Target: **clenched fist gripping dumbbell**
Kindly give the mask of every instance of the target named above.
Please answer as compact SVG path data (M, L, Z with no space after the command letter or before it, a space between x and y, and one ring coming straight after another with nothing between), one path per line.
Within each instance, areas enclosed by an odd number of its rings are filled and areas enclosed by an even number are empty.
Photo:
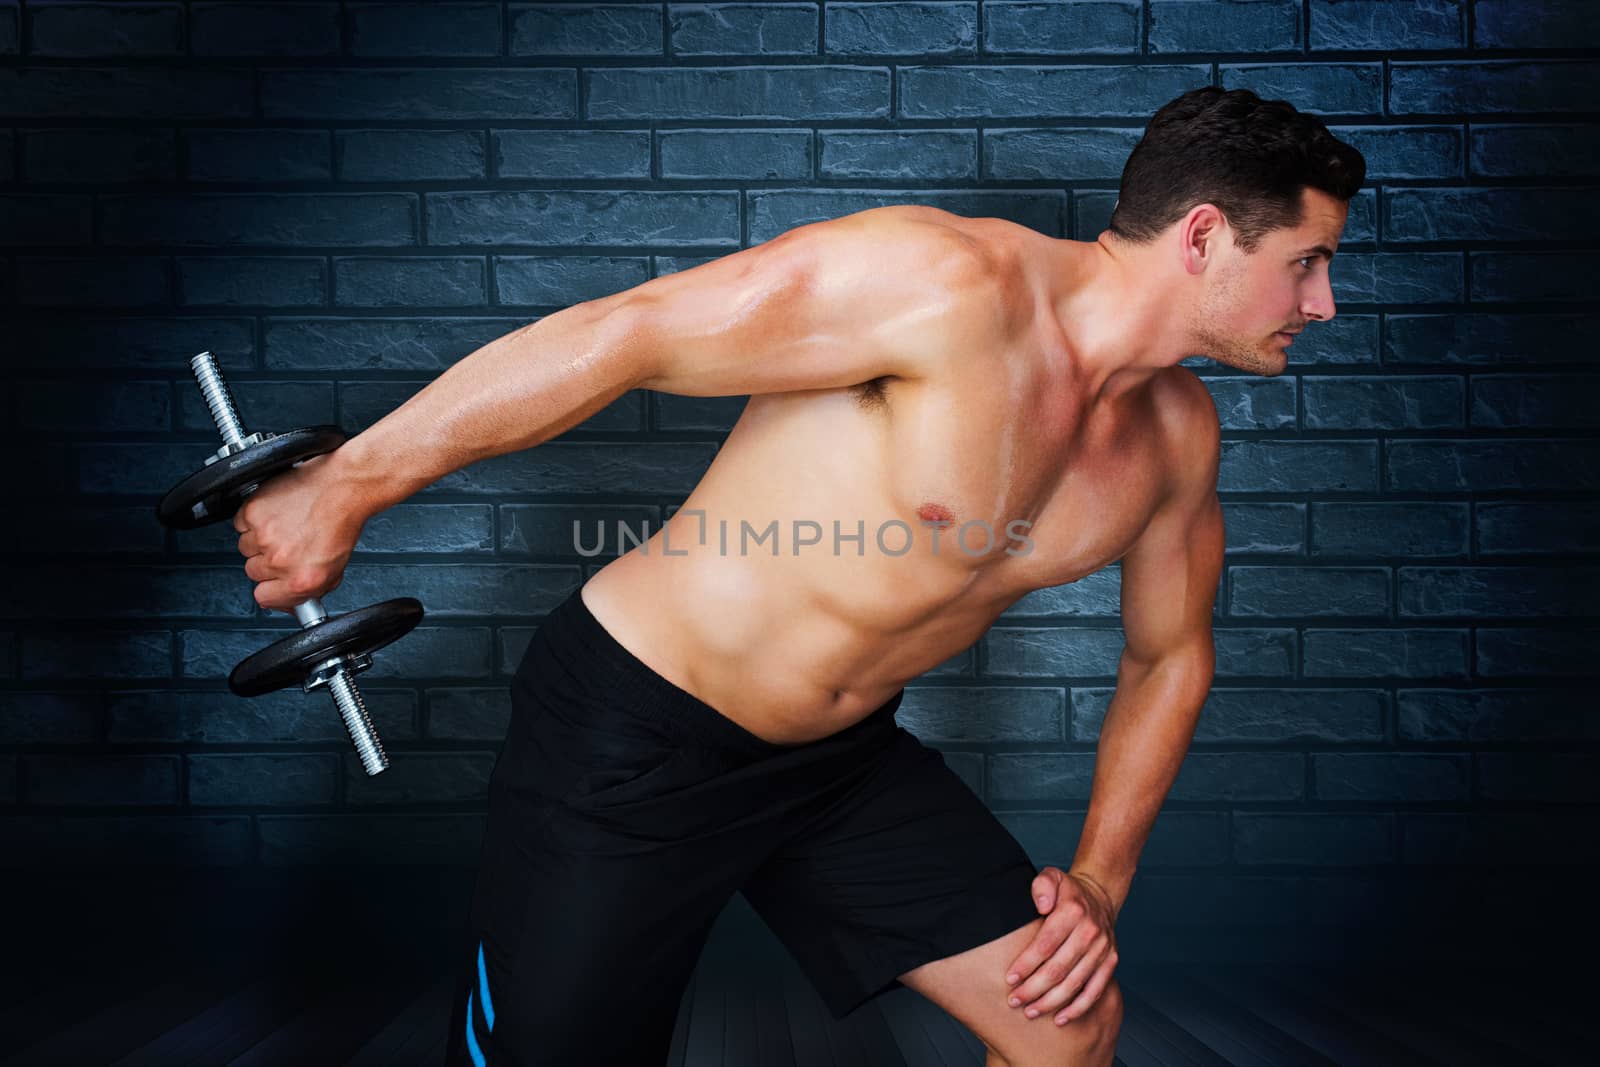
M239 696L257 696L299 683L306 692L325 686L330 692L367 775L375 775L388 768L388 760L353 677L372 666L371 653L411 631L425 614L418 599L404 597L384 601L341 615L329 616L317 597L295 604L293 611L303 629L239 661L229 676L230 689ZM193 357L189 363L225 443L204 466L169 491L157 507L158 520L172 529L191 529L230 519L264 481L304 461L334 451L347 437L337 426L319 425L278 434L246 433L237 416L231 396L209 351Z

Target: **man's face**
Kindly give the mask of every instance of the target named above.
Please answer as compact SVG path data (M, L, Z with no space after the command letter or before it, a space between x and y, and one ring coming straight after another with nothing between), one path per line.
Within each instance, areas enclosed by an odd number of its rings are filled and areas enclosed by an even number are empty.
M1194 331L1199 342L1198 353L1228 366L1268 376L1280 374L1287 364L1287 347L1310 320L1331 320L1335 312L1328 264L1339 242L1349 208L1345 202L1309 187L1302 191L1302 220L1297 226L1267 232L1252 253L1244 253L1228 240L1210 274Z

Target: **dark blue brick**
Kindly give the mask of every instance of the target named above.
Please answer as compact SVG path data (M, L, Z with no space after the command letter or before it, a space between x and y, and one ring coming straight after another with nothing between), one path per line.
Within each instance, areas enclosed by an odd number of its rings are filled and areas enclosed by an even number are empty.
M511 51L512 55L595 56L661 56L664 50L661 6L653 4L540 4L536 5L511 4Z
M155 307L172 303L171 266L164 257L108 257L104 258L19 258L16 299L19 304L49 307Z
M494 257L496 302L501 304L564 307L628 290L649 280L648 261L642 257L578 256L523 257Z
M691 246L738 246L738 191L573 191L426 193L428 222L427 243L434 245L508 244L513 245L558 245L599 243L611 245L652 245L664 243Z
M1179 772L1168 795L1171 800L1190 802L1221 802L1286 801L1299 799L1304 795L1305 755L1296 753L1205 752L1191 751L1185 756Z
M489 779L497 756L492 752L411 753L406 760L394 764L382 775L371 777L362 772L357 754L352 752L345 756L345 803L352 807L367 805L395 805L484 803L487 799Z
M1592 252L1474 252L1470 254L1472 275L1471 296L1472 301L1591 301L1600 286L1600 266Z
M29 869L80 869L90 872L117 870L166 871L174 868L237 867L253 861L251 818L245 815L202 817L185 814L156 817L16 816L0 821L0 853L17 866Z
M161 552L165 541L165 530L154 519L152 510L148 505L128 506L97 506L81 504L56 512L51 523L18 523L12 533L14 550L24 553L77 553L112 556L129 553L145 554ZM5 655L4 646L0 644L0 659Z
M1522 61L1494 61L1470 63L1395 63L1391 64L1388 103L1390 113L1397 116L1465 112L1496 113L1535 112L1557 112L1583 110L1578 101L1594 99L1600 92L1600 63L1573 61L1526 62Z
M436 484L441 491L493 494L540 492L583 493L644 493L686 496L703 475L715 451L715 444L696 442L662 442L653 444L548 442L535 449L493 458L449 475Z
M1311 48L1318 51L1387 51L1461 48L1465 43L1466 6L1458 0L1310 0Z
M503 178L591 178L646 179L650 177L651 157L651 135L648 129L632 130L580 130L494 131L493 140L496 175Z
M42 756L23 757L27 779L27 801L31 804L81 807L119 805L155 806L178 804L179 759L174 756L105 756L78 754L70 756Z
M186 130L187 175L190 180L253 183L279 181L327 181L332 175L330 133L321 130L258 129L254 130Z
M976 179L978 167L977 135L975 131L891 131L839 132L827 131L822 134L819 173L823 178L850 179L895 179L928 180Z
M16 678L16 651L17 645L16 636L12 633L0 631L0 678Z
M260 73L262 114L269 118L351 120L445 121L450 120L552 120L576 118L577 78L572 70L462 69L385 69L299 70L268 70Z
M19 4L14 1L0 4L0 54L16 54L19 50L20 37L19 28Z
M332 754L261 754L191 755L187 757L188 779L188 803L194 807L229 806L272 807L326 805L336 802L338 789L338 757Z
M819 3L732 3L698 4L671 3L667 7L670 53L682 56L709 55L816 55L819 47ZM829 3L829 51L875 51L871 47L851 48L851 44L882 44L883 19L862 15L857 4ZM930 48L937 47L939 28L960 32L960 15L948 15L944 21L955 25L940 27L934 19L913 17L896 20L891 28L895 41L920 33ZM580 22L576 30L587 35L591 52L603 46L594 26ZM647 42L653 39L641 30L626 43L644 52ZM830 24L836 19L848 25L836 39L843 47L835 50L836 35ZM966 19L969 39L976 24L975 4ZM579 46L576 41L566 47L570 50Z
M11 569L8 579L9 603L0 605L0 616L42 619L113 618L146 619L189 616L245 618L254 614L254 603L238 569L230 567L119 565L33 565ZM94 591L92 602L67 594L74 590Z
M99 693L53 692L0 692L0 743L21 745L38 744L79 744L96 743L102 740L102 699Z
M1453 557L1465 558L1469 552L1470 523L1467 503L1423 502L1315 502L1311 503L1311 555L1319 557L1346 557L1355 559Z
M11 130L2 130L0 134L0 183L7 183L14 180L17 172L15 138Z
M277 371L424 370L440 373L471 352L524 324L510 319L436 317L420 319L278 319L267 322L264 337L266 369Z
M1475 864L1482 868L1504 868L1509 865L1569 865L1586 870L1600 862L1600 849L1592 832L1592 816L1542 810L1532 814L1500 813L1417 813L1402 816L1404 822L1405 862L1413 864Z
M325 382L246 379L234 376L229 381L237 415L247 430L282 432L295 427L334 422L334 383ZM179 383L179 427L209 435L217 432L201 391L192 378ZM181 535L180 544L192 550L200 548L197 539L212 531L227 539L223 549L233 551L235 534L230 524L221 523ZM203 463L204 457L197 454L198 461Z
M0 809L18 803L20 789L20 764L16 758L9 756L0 757Z
M1240 864L1290 864L1306 866L1351 866L1392 862L1395 857L1395 837L1394 816L1388 813L1324 813L1256 812L1243 811L1233 814L1233 858Z
M1156 53L1222 52L1226 53L1299 51L1301 43L1301 4L1295 0L1153 0L1150 6L1149 52Z
M985 178L1055 181L1119 179L1128 157L1141 135L1141 130L1128 128L1024 128L1020 129L991 129L983 131Z
M326 304L326 261L320 258L288 256L260 257L176 257L180 303L187 306L240 307L300 307Z
M471 307L486 301L486 267L484 259L473 257L334 257L334 301L339 306L375 307Z
M1217 410L1219 420L1223 430L1265 430L1291 428L1295 425L1295 378L1265 379L1241 376L1203 379Z
M340 865L372 868L401 861L431 867L472 867L481 861L484 830L483 814L435 814L407 813L399 814L261 816L255 820L261 844L256 862L270 868Z
M176 177L175 137L170 130L68 129L23 130L21 137L26 181L102 185L116 182L169 181Z
M1475 754L1476 770L1476 796L1488 801L1520 803L1591 803L1600 799L1600 755L1590 752L1548 753L1501 752L1480 752Z
M1223 505L1228 553L1266 553L1290 555L1303 555L1306 546L1305 527L1306 504L1298 503L1229 503Z
M1107 229L1118 198L1115 192L1097 192L1075 191L1071 194L1073 203L1073 223L1072 236L1078 240L1094 240Z
M363 182L464 180L484 177L486 173L485 133L470 130L335 130L335 154L338 176L342 181Z
M526 563L492 564L479 562L378 564L357 562L346 568L338 593L343 601L363 604L403 595L415 596L424 603L430 620L527 613L531 604L558 600L572 586L572 567Z
M1044 743L1064 741L1066 734L1066 707L1064 690L1059 687L986 685L980 686L908 686L896 717L899 724L925 743L976 742L1017 742Z
M1115 675L1124 643L1121 630L1109 628L1011 627L994 626L983 637L982 673L990 677L1110 677Z
M974 55L977 42L978 2L951 3L941 2L858 3L828 2L823 50L828 54L846 56L893 55L911 56ZM746 9L754 16L750 21L761 20L747 39L763 52L767 30L764 15L767 5L747 5ZM804 31L796 27L795 44L805 43ZM674 52L679 51L674 30Z
M20 636L20 677L26 679L81 680L89 670L102 682L168 678L172 672L172 633L163 630L146 632L111 631L58 633L29 633Z
M890 70L877 67L812 65L793 67L766 67L596 68L582 72L586 85L586 119L603 120L739 119L818 121L832 119L889 118ZM904 79L919 68L906 68L900 76Z
M1229 615L1239 617L1385 616L1389 609L1389 572L1387 568L1369 567L1319 567L1234 565L1228 569L1231 585L1228 599Z
M1115 618L1119 615L1120 597L1120 566L1109 566L1074 582L1032 590L1006 608L999 618L1006 621L1035 618Z
M49 195L0 196L0 245L84 245L90 243L92 234L91 201L89 197Z
M498 547L502 555L521 556L557 556L577 560L599 548L598 558L611 559L631 545L629 538L644 540L662 527L660 508L639 505L506 505L500 508L500 538Z
M661 130L658 135L661 176L666 179L748 179L752 180L809 179L814 171L813 137L809 130L691 130ZM824 131L823 138L850 138L849 132Z
M1405 180L1459 177L1463 172L1463 133L1457 126L1331 126L1330 132L1359 150L1365 159L1367 180Z
M1312 322L1288 350L1290 364L1295 365L1350 365L1373 364L1378 361L1379 321L1376 315L1347 314L1340 312L1333 321Z
M1600 609L1600 568L1575 565L1546 567L1478 566L1464 567L1400 567L1397 572L1399 615L1409 617L1476 617L1489 619L1545 616L1574 617L1593 614Z
M8 354L13 366L60 368L169 368L188 373L188 358L201 351L211 350L225 371L254 366L254 324L247 318L102 318L75 316L71 318L18 321L11 326L16 349Z
M53 67L24 69L0 68L0 115L19 118L121 119L148 118L163 120L250 118L254 113L253 75L248 71L221 71L144 68Z
M1491 556L1551 553L1575 553L1592 552L1595 545L1600 543L1600 504L1569 501L1547 503L1485 500L1474 506L1474 521L1479 555Z
M1600 317L1588 315L1532 315L1449 314L1445 315L1389 315L1385 320L1384 359L1385 363L1503 364L1589 362L1589 341L1600 326Z
M959 192L911 191L882 193L850 190L808 189L748 193L750 243L760 243L803 224L854 214L867 209L892 204L919 204L936 207L967 217L1000 217L1050 236L1059 236L1066 201L1064 192L1056 190L1005 192Z
M1600 391L1596 384L1600 379L1588 374L1531 376L1525 375L1494 374L1474 376L1472 380L1471 421L1474 426L1498 429L1532 428L1574 428L1600 425Z
M418 243L418 207L415 195L395 193L365 193L357 194L293 194L263 195L201 194L184 197L116 196L102 198L103 240L108 244L152 244L202 246L407 245Z
M988 799L995 804L1086 802L1090 796L1095 759L1093 753L998 753L987 758Z
M707 397L686 397L663 393L654 395L655 411L653 428L667 430L702 430L723 433L731 430L748 402L748 396Z
M190 31L192 52L198 56L332 56L340 52L339 4L333 3L240 3L196 3L191 4Z
M1342 244L1369 244L1377 240L1377 221L1378 211L1376 190L1364 189L1348 202L1346 222L1341 236Z
M1339 63L1299 64L1283 63L1267 65L1222 65L1220 69L1224 89L1249 88L1263 98L1286 100L1300 110L1313 114L1380 114L1382 109L1383 69L1379 63Z
M345 5L350 29L349 51L352 56L375 57L444 56L475 57L496 56L501 53L502 35L499 4L454 2L446 4L392 3L354 3Z
M1400 689L1397 693L1397 736L1403 741L1426 742L1487 742L1576 741L1592 740L1598 732L1596 718L1591 712L1593 694L1585 688L1542 688L1534 689Z
M223 686L196 691L158 690L136 691L111 696L109 741L116 744L348 744L348 733L330 700L322 693L304 694L297 686L250 699L236 697ZM377 732L386 741L417 738L415 693L371 687L364 672L358 681L365 706Z
M55 57L172 56L181 54L183 9L179 3L36 3L29 7L30 54Z
M1522 125L1496 124L1474 124L1471 134L1470 167L1473 174L1493 176L1535 177L1600 175L1600 127L1593 125L1561 124Z
M1376 442L1367 441L1226 441L1222 442L1218 489L1223 492L1281 492L1376 491L1378 481L1378 455Z
M983 51L992 54L1135 54L1141 50L1141 4L1135 0L1088 0L1067 4L1048 2L1005 2L989 0L983 4Z
M1194 741L1204 743L1280 743L1299 742L1364 744L1385 740L1385 696L1380 689L1212 689L1208 694L1196 726ZM1076 741L1098 741L1114 689L1073 687L1072 739Z
M122 381L112 382L78 381L44 382L12 381L18 400L18 428L56 433L76 431L98 434L119 432L159 433L171 427L171 389L168 383L159 381Z
M458 687L431 689L427 690L427 737L455 741L484 741L499 742L505 738L511 715L511 701L508 687Z
M1110 117L1148 119L1150 113L1181 93L1209 83L1209 69L1203 65L1164 64L1132 66L915 66L899 68L899 112L902 117L918 119L980 118L985 120L1042 117Z
M1598 673L1594 660L1594 651L1600 638L1600 629L1554 629L1534 627L1501 628L1479 627L1475 631L1475 675L1483 678L1576 676L1594 678Z
M487 504L406 504L390 508L368 519L355 549L356 554L412 552L433 553L490 553L494 547L492 506Z
M1459 629L1429 628L1318 629L1308 628L1303 634L1302 669L1305 678L1344 678L1361 679L1402 678L1445 679L1466 677L1468 664L1468 631Z
M1331 269L1334 295L1337 301L1359 303L1452 303L1461 301L1463 294L1463 259L1459 252L1395 252L1391 253L1343 253L1338 255Z
M1600 202L1591 190L1559 188L1417 188L1389 188L1384 191L1384 233L1386 241L1471 241L1479 243L1498 241L1563 240L1579 234L1600 232Z
M1319 375L1302 379L1305 408L1305 428L1313 430L1380 429L1384 430L1458 428L1464 426L1465 386L1457 376L1410 376L1356 377Z
M1594 7L1586 0L1477 0L1474 10L1473 46L1480 49L1543 48L1575 49L1600 45L1600 27L1596 23Z
M1600 488L1600 443L1580 439L1458 440L1398 440L1389 442L1385 489L1392 491L1479 492L1499 490Z
M1461 801L1466 799L1470 777L1470 765L1467 755L1441 753L1318 753L1312 755L1312 770L1315 781L1314 794L1316 799L1349 802L1385 802L1418 803Z

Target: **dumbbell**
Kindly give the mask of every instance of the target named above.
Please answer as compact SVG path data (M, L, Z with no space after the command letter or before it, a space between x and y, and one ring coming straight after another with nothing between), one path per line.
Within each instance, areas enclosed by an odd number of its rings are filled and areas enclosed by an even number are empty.
M385 601L330 618L317 597L294 605L293 612L303 629L239 661L228 678L231 691L248 698L299 684L304 692L327 687L369 777L387 769L389 763L353 677L372 665L371 653L408 633L423 619L423 608L417 599L406 597ZM201 352L189 362L224 443L220 450L205 460L205 466L170 490L157 506L158 521L173 529L191 529L230 519L263 482L301 462L337 449L347 438L338 426L320 425L279 434L245 433L226 385L210 352Z

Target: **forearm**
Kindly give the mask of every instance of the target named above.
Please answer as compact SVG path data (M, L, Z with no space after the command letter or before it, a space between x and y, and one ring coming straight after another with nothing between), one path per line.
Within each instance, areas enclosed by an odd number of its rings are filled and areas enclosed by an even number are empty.
M628 329L630 314L624 301L611 298L574 305L494 340L462 359L384 418L351 439L331 456L341 471L355 507L371 515L400 502L447 475L480 460L532 447L577 425L636 385L640 379L636 337Z
M1128 894L1139 856L1191 742L1201 708L1210 684L1212 664L1191 656L1173 656L1142 668L1125 659L1119 667L1118 683L1101 728L1088 813L1071 869L1086 873L1110 894L1119 912Z

